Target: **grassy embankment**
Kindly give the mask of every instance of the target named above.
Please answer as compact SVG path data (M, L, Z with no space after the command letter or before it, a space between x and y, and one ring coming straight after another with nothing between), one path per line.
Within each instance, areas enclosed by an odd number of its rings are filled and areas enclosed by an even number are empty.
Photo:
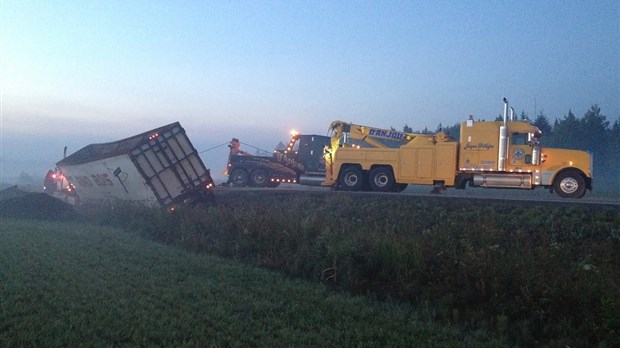
M0 227L0 347L29 346L105 346L128 345L151 346L389 346L481 346L498 344L477 331L465 336L457 330L433 321L430 309L416 309L407 305L372 301L366 298L337 293L321 284L287 279L278 273L207 255L200 255L150 241L117 229L71 222L42 222L2 218Z
M400 302L397 312L404 311L404 317L460 328L465 337L482 337L479 332L493 332L488 335L505 344L528 346L543 344L557 346L619 345L620 319L620 212L617 206L587 206L568 203L536 203L382 195L348 194L344 193L263 191L259 192L234 192L218 197L218 204L207 208L181 209L173 215L120 204L83 215L87 220L121 227L146 238L182 247L199 255L182 254L189 259L207 253L278 271L290 277L310 279L387 303ZM370 326L381 325L367 317L348 313L352 308L333 304L346 322L368 321ZM402 339L413 339L418 335L406 333L409 329L389 329ZM370 342L390 344L397 341L375 341L376 330ZM400 323L399 315L380 316L382 322L392 316ZM240 286L243 282L236 278L229 286ZM287 296L287 291L265 290ZM449 332L446 343L456 336ZM256 316L264 316L258 310L251 312ZM160 273L157 268L143 273ZM293 305L300 299L286 300ZM172 281L173 293L179 291ZM261 301L250 297L246 302ZM306 344L293 340L290 344ZM267 317L274 316L268 309Z
M534 203L385 195L348 194L344 193L263 191L259 192L239 192L220 196L216 207L181 210L170 217L155 211L133 214L130 209L111 210L105 218L149 238L182 246L188 250L213 254L280 271L287 275L326 282L356 294L368 294L379 299L393 299L418 306L432 306L437 321L491 331L508 342L525 345L540 344L564 345L619 344L620 320L620 212L617 206L590 206L571 203Z

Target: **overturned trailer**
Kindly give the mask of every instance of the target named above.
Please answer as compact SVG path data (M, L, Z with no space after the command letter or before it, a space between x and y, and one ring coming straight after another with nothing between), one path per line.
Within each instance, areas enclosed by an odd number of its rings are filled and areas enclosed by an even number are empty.
M89 145L68 156L56 163L56 170L48 172L44 184L45 191L52 195L74 204L83 203L99 203L104 201L121 200L137 202L144 205L170 207L176 204L189 204L208 201L212 198L213 179L178 121L119 141Z

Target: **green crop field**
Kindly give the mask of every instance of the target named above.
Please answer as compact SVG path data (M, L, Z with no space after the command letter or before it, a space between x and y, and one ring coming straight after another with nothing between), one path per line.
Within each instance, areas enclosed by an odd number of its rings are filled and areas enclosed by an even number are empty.
M407 305L372 301L366 298L334 292L323 285L304 281L285 279L281 274L207 255L200 255L150 241L117 229L72 222L41 222L22 220L2 219L0 232L0 347L97 346L317 346L451 346L463 344L471 346L493 345L494 341L479 332L464 335L458 330L433 321L431 313Z
M0 234L0 282L2 318L0 325L0 346L145 345L235 346L572 346L620 346L620 209L613 205L584 205L571 202L534 203L478 199L355 194L332 192L249 191L241 190L217 194L217 202L206 207L181 208L172 213L121 203L76 210L54 203L42 196L4 201ZM43 221L26 220L29 215Z

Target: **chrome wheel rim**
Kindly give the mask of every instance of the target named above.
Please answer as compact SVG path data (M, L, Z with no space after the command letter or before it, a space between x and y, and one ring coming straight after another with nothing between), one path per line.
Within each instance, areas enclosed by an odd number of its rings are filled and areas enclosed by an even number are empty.
M577 191L579 187L579 184L575 178L569 177L568 178L564 178L560 183L560 189L564 192L568 194L573 193Z
M350 173L345 176L345 184L348 186L354 186L356 185L358 181L358 177L354 173Z
M381 174L374 177L374 184L378 187L384 187L388 185L389 181L389 179L387 175L385 174Z

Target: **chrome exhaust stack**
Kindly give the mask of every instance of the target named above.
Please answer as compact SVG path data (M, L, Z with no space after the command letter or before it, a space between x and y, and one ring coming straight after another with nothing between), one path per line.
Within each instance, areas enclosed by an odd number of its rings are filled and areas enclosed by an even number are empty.
M500 128L499 140L498 155L498 168L497 166L498 171L505 171L506 160L507 158L508 132L507 121L508 115L510 110L508 100L504 97L504 107L503 124Z
M504 104L503 122L503 125L506 126L507 124L507 118L509 114L510 106L509 108L509 103L507 99L508 98L503 98Z

